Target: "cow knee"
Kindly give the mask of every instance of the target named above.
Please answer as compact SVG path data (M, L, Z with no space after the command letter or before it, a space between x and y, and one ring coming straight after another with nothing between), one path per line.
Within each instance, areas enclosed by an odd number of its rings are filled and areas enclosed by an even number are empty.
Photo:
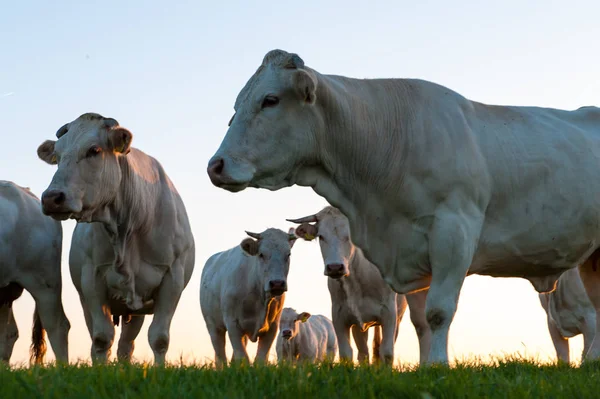
M449 318L445 311L439 308L434 308L427 311L426 318L428 323L431 330L437 330L448 324Z
M130 342L120 342L119 345L117 352L117 356L119 361L128 362L132 361L131 360L135 345L136 344L132 341Z
M158 353L159 353L163 354L167 352L169 345L169 337L166 335L162 335L162 334L155 337L153 337L150 343L152 350Z

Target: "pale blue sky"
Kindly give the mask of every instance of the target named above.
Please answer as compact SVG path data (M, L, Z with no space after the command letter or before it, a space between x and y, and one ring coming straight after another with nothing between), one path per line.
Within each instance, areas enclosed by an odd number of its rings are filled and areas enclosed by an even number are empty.
M134 133L133 145L158 158L184 198L197 244L197 266L175 316L168 359L202 359L214 356L198 304L199 276L205 261L212 254L238 244L244 236L243 229L259 231L271 226L287 229L286 217L298 217L320 210L326 202L307 188L294 188L273 192L250 189L234 195L211 185L205 171L207 161L217 148L226 131L236 95L270 49L279 48L300 54L307 65L321 72L363 78L386 77L416 77L440 83L472 99L495 104L534 105L571 109L584 105L600 105L600 30L598 21L600 3L593 1L509 1L497 2L465 1L392 1L216 2L194 1L163 2L71 1L44 2L40 1L3 2L0 14L0 118L4 148L0 161L1 179L11 180L41 195L56 169L37 159L36 148L44 139L53 138L57 128L89 110L113 117ZM525 280L470 277L465 285L451 334L450 355L460 357L519 351L543 356L555 356L536 294ZM330 316L330 302L317 243L298 242L293 250L287 304L303 311ZM64 222L63 302L72 325L70 336L70 358L89 358L89 338L76 293L68 273L68 252L74 221ZM33 301L26 295L14 305L21 333L12 361L26 360ZM410 362L418 359L418 345L407 312L396 348L396 356ZM135 356L140 359L152 359L147 340L148 320L137 341ZM579 356L582 341L577 338L574 355Z

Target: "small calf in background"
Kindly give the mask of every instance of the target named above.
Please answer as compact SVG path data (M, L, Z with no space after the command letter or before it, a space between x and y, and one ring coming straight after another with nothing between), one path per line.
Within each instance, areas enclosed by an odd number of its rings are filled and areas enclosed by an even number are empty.
M290 361L295 364L298 361L314 361L333 360L338 349L337 340L332 322L327 317L320 315L311 316L311 314L306 312L298 313L293 309L288 307L283 309L280 320L279 327L279 332L276 343L276 349L278 361Z

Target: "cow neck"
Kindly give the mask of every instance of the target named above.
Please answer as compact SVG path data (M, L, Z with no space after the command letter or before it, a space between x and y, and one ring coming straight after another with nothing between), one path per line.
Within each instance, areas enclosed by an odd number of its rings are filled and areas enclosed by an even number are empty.
M250 282L252 290L258 292L261 300L262 307L265 312L265 317L268 310L269 303L273 298L265 292L263 283L260 279L260 276L262 276L259 265L259 261L256 256L252 256L251 269L249 275L252 276L252 280Z
M348 217L354 241L365 253L370 253L366 227L370 220L386 220L386 198L398 199L396 194L402 192L407 163L411 154L411 138L407 133L414 117L410 104L410 84L401 79L364 81L340 76L324 75L315 72L318 81L317 100L316 105L324 123L316 134L318 151L317 164L303 167L297 172L295 184L308 186ZM390 134L390 125L398 126L396 135ZM390 93L396 94L396 101L389 101Z
M349 271L350 275L346 277L342 277L339 281L342 288L346 296L346 302L351 298L362 298L362 289L360 282L361 280L360 275L362 271L361 268L361 263L364 258L359 248L355 247L355 251L354 252L348 261L349 265ZM358 303L355 305L359 305Z

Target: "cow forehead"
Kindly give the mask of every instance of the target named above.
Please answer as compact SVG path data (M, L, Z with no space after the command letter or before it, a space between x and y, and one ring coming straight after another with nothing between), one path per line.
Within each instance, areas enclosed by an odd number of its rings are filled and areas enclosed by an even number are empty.
M268 229L261 233L260 246L261 248L284 251L290 249L289 240L289 235L286 233L278 229Z
M85 145L103 138L100 133L104 130L104 124L103 120L95 119L94 120L84 119L81 117L69 124L68 131L63 136L59 138L56 144L56 149L64 151L68 149Z
M285 308L282 310L281 319L282 320L289 321L294 319L297 318L298 314L295 309L289 308Z

